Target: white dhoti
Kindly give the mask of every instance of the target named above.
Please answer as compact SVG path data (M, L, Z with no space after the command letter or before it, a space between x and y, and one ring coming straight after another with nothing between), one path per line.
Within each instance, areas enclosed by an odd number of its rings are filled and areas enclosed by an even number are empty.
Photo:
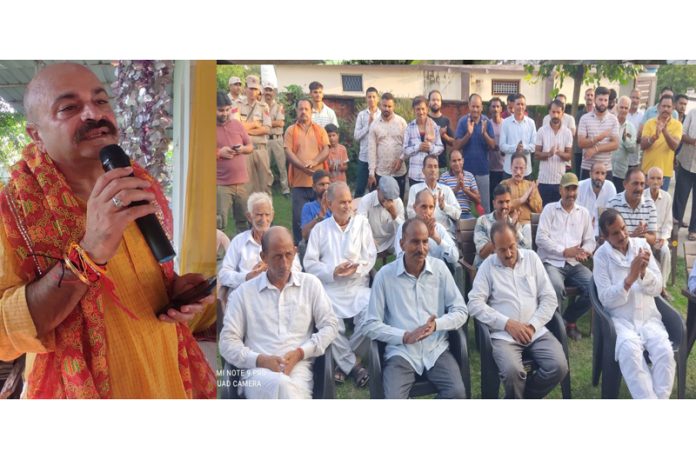
M356 364L356 357L355 352L361 345L364 339L362 328L370 295L370 289L367 287L360 286L349 289L340 289L333 292L331 288L326 288L327 293L334 306L334 310L339 318L338 323L338 335L332 343L332 354L337 365L345 374L349 374ZM353 318L354 330L349 340L346 336L345 319L349 319ZM345 307L346 302L350 303L349 307Z
M671 253L669 244L665 242L660 249L654 252L655 257L660 269L662 275L663 283L662 287L666 288L667 281L671 273Z
M297 363L289 376L282 373L276 372L263 368L257 368L245 370L241 370L242 374L237 388L240 394L249 399L312 399L313 383L312 361L304 360Z
M654 398L668 399L671 395L676 369L672 345L662 322L657 319L651 319L637 327L623 319L613 319L617 336L615 357L618 362L629 391L634 399ZM644 350L647 350L653 368L649 366L644 357Z

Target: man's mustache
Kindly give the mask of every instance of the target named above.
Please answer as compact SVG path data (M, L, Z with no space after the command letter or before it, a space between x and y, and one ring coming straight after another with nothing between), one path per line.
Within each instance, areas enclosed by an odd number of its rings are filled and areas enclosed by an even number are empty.
M117 131L116 127L107 119L103 119L99 121L87 120L78 130L75 134L74 139L75 143L79 142L85 139L88 133L93 130L103 128L107 128L110 135L116 135Z

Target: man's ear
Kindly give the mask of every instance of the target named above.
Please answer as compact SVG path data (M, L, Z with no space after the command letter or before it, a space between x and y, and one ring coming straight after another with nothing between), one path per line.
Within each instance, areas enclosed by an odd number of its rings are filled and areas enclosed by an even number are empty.
M29 136L34 144L39 148L39 150L45 153L45 146L42 139L37 125L33 123L27 123L26 128L25 127L26 132Z

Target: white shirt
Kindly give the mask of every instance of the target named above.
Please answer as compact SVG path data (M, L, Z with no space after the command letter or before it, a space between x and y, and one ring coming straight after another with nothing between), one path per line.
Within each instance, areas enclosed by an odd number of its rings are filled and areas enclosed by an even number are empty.
M576 124L575 120L571 114L564 113L562 119L562 125L570 130L572 135L574 136L576 131ZM547 114L543 119L542 126L550 126L550 115Z
M633 125L637 133L639 128L642 123L642 120L644 116L644 111L640 110L637 110L635 114L628 113L626 119Z
M369 273L376 261L376 249L368 220L362 215L354 215L345 230L341 229L333 216L317 224L310 234L304 259L305 271L315 275L321 280L328 295L332 301L336 315L340 318L350 318L355 316L359 311L367 305L361 301L369 299ZM334 279L335 266L347 261L359 264L357 271L350 277ZM367 297L363 298L366 293Z
M445 228L444 226L436 222L435 225L435 230L440 238L441 241L439 245L431 238L429 238L429 255L434 258L440 259L454 265L456 264L459 258L459 253L455 241ZM394 243L394 251L396 256L399 257L403 251L400 244L402 237L403 224L398 227Z
M396 198L394 203L397 215L394 220L391 215L380 203L378 197L378 191L376 190L363 196L358 206L357 213L366 217L370 225L375 243L377 252L383 252L393 246L397 230L404 221L404 208L401 198Z
M648 243L642 238L629 238L629 244L626 256L614 248L607 242L598 248L594 256L593 275L600 301L612 318L637 327L652 319L656 319L661 322L661 316L655 304L654 297L660 294L662 290L662 276ZM627 292L624 288L624 281L630 271L630 264L638 253L639 247L651 253L649 264L643 279L638 278Z
M354 140L359 142L360 147L359 154L359 161L368 162L369 139L368 136L370 125L369 119L370 115L369 109L367 108L358 113L356 119L354 133ZM377 108L373 115L373 122L381 117L381 110Z
M313 108L312 111L312 121L322 127L324 127L329 124L334 124L336 127L340 127L334 110L329 107L324 103L321 111L318 111Z
M657 239L670 239L673 227L672 206L672 198L670 194L660 189L658 192L658 198L653 200L656 206L657 218ZM652 199L651 191L650 188L646 188L643 194L644 198L648 198Z
M595 236L599 236L598 225L599 218L598 209L608 207L608 201L616 195L616 189L611 180L605 180L603 186L598 195L594 193L591 179L588 178L579 182L576 204L586 208L591 216Z
M235 289L246 281L246 276L261 260L260 255L261 249L261 245L255 241L252 234L252 230L248 230L239 234L233 238L226 252L221 268L218 273L218 278L220 285L229 287ZM296 272L302 272L302 267L296 254L293 264L292 270Z
M471 315L491 329L491 338L514 342L512 337L504 328L509 319L532 325L536 331L532 338L532 342L547 332L545 325L551 318L558 305L556 294L540 259L533 251L518 248L518 260L513 268L504 267L496 253L485 259L476 274L469 296L468 308Z
M538 131L536 135L536 145L542 147L542 152L553 152L557 149L562 152L567 148L572 148L573 138L571 131L562 125L556 133L550 125L544 125ZM551 157L539 161L539 165L538 182L544 184L551 184L555 185L560 184L561 179L566 170L566 162L554 153Z
M322 355L338 333L337 319L320 281L310 274L292 272L289 280L281 292L269 282L266 273L260 275L236 289L231 295L224 318L224 324L220 334L219 347L221 356L233 365L245 369L256 368L256 360L260 354L282 356L299 347L303 349L305 359ZM319 331L312 333L315 326Z
M522 122L518 122L513 115L503 120L499 148L501 152L505 154L504 165L504 171L511 175L511 157L516 151L517 146L520 141L522 142L523 152L527 158L527 169L525 175L526 176L532 173L532 168L531 155L535 150L535 142L537 129L534 121L526 115Z
M414 206L417 194L424 189L428 188L435 199L435 219L453 234L456 228L455 223L461 217L461 207L453 191L448 185L437 182L434 189L428 187L426 182L422 182L410 186L408 200L406 208L408 218L416 217ZM438 197L439 193L444 194L444 210L440 208Z
M565 249L580 245L586 252L593 253L596 246L591 218L587 209L575 204L570 212L566 211L560 201L546 204L541 214L536 236L537 251L541 260L559 268L568 263L573 266L579 263L575 258L566 258L562 255Z

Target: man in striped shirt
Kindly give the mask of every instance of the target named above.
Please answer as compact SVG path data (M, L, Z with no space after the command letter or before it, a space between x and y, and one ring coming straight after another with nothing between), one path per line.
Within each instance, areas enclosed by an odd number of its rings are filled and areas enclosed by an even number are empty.
M604 162L607 166L607 179L611 179L611 153L619 147L619 124L616 116L608 111L609 89L600 86L595 90L594 103L594 110L582 116L578 124L577 135L578 146L583 149L581 169L581 179L590 178L590 169L595 162Z
M461 210L460 219L466 219L473 218L471 214L472 201L474 206L480 203L481 199L474 176L469 172L464 169L464 160L461 152L457 150L452 150L450 157L450 169L440 177L439 182L449 186L452 190L459 203Z
M657 213L655 203L651 198L644 195L646 179L642 171L637 167L633 167L628 170L624 183L625 191L614 196L608 203L608 208L614 208L621 214L630 237L638 237L645 238L648 243L651 247L655 244L657 237Z
M432 155L439 156L444 152L444 147L441 140L439 127L432 119L428 117L428 108L427 99L422 96L418 96L413 99L412 106L415 117L408 125L404 134L402 160L408 159L408 171L409 185L414 185L422 182L426 179L423 174L423 163L426 156Z
M566 169L566 161L571 160L573 138L571 130L562 124L563 116L563 103L556 99L549 104L549 123L542 126L537 132L535 157L539 160L538 189L544 205L560 200L559 187L561 179Z

